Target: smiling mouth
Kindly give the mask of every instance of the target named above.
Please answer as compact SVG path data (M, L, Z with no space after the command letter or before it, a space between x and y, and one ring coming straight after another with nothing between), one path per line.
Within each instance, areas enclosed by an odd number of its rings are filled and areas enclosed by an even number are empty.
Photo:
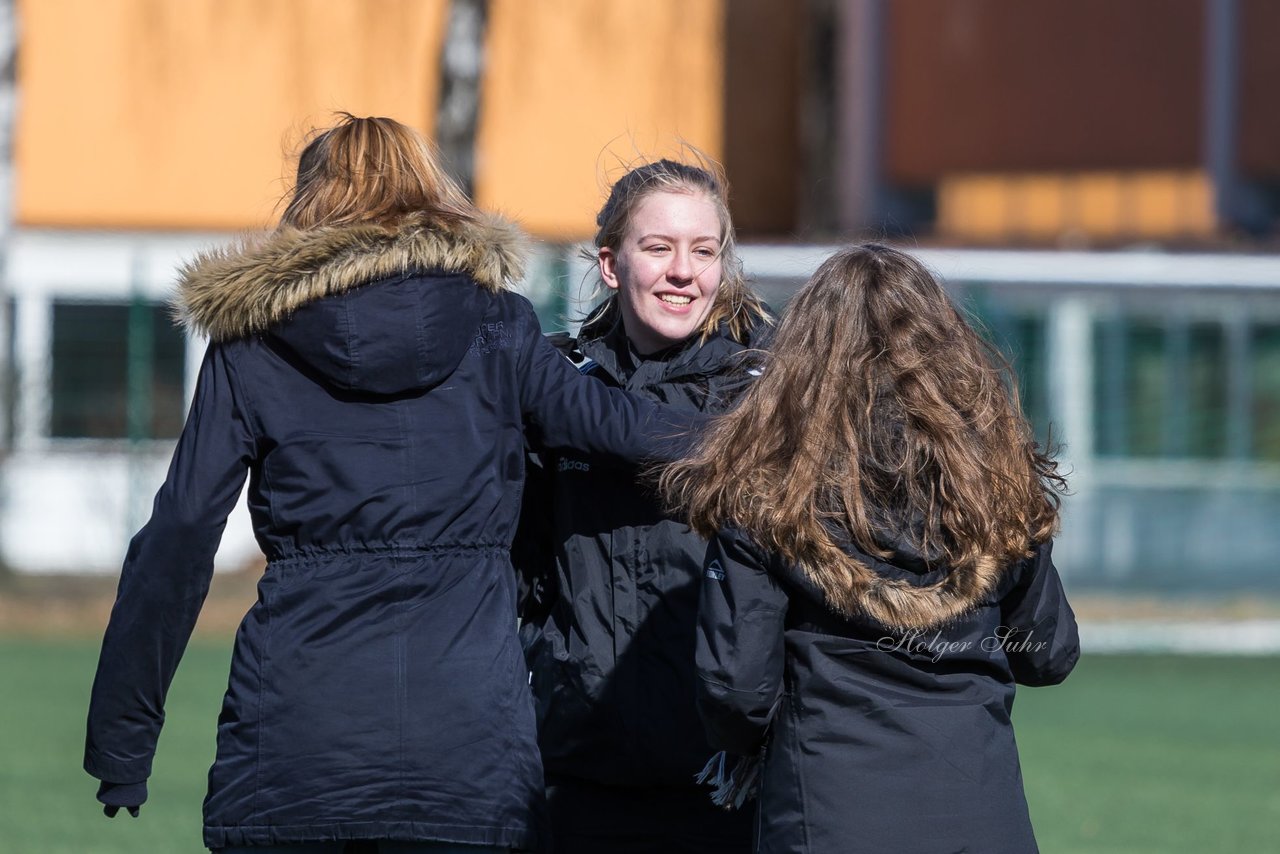
M683 306L692 303L692 297L686 295L668 294L664 294L657 297L661 300L672 305Z

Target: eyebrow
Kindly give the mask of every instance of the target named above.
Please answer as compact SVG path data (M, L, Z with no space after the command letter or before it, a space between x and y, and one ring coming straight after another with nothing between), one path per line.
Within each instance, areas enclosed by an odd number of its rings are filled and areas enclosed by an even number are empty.
M656 239L665 240L669 242L676 242L675 238L668 235L657 233L643 235L637 238L637 242L643 242L647 240ZM719 236L704 236L706 235L693 238L692 242L700 242L705 241L720 242Z

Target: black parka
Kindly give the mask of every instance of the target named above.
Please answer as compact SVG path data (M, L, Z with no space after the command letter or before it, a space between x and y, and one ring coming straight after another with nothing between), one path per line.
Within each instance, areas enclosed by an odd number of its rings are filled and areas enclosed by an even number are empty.
M360 838L443 840L521 848L537 845L544 787L527 676L515 629L515 582L509 556L524 480L524 430L533 424L544 441L635 461L664 445L652 406L580 377L544 339L529 301L506 290L521 268L515 229L493 220L449 225L412 215L392 225L278 231L259 244L205 256L184 271L180 298L189 322L211 337L188 418L150 520L130 544L92 693L84 768L101 780L130 784L147 779L164 715L165 695L206 593L222 527L248 475L248 504L257 538L268 560L257 599L238 630L204 811L204 840L210 848Z
M541 491L526 493L526 515L515 553L527 574L549 575L540 614L534 613L524 631L538 712L540 745L547 774L608 785L693 787L694 777L710 754L695 708L693 652L699 577L707 543L683 522L663 512L655 491L635 466L601 464L574 453L544 452ZM635 358L620 327L596 326L584 328L575 357L584 373L606 384L690 411L715 413L727 407L755 374L747 345L734 340L723 326L704 342L697 338L651 359ZM548 555L554 559L550 567L540 562Z
M845 618L830 608L822 592L802 571L760 548L741 531L723 531L707 550L697 635L698 704L712 744L731 753L754 756L767 741L759 799L758 852L819 854L980 852L984 854L1025 854L1036 851L1010 717L1016 684L1049 685L1065 679L1079 656L1078 630L1046 543L1030 557L1006 569L960 616L926 628L890 629L868 617ZM909 562L900 565L879 560L849 546L845 550L883 583L914 591L926 602L950 571Z

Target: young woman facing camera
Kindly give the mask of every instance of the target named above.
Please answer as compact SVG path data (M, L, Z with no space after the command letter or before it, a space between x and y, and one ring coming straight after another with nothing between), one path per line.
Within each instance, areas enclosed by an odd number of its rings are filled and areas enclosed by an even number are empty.
M707 543L682 522L663 513L652 490L638 483L636 467L598 464L574 454L544 452L541 489L528 491L516 557L538 582L526 607L524 630L540 724L539 739L546 770L556 852L740 852L750 848L750 816L717 810L693 780L711 753L695 711L693 657L698 578ZM690 410L715 413L725 408L752 376L747 352L768 318L765 308L746 288L736 254L723 180L709 168L664 160L634 168L617 181L597 219L596 253L600 278L611 294L587 319L576 342L560 341L584 373L609 385Z

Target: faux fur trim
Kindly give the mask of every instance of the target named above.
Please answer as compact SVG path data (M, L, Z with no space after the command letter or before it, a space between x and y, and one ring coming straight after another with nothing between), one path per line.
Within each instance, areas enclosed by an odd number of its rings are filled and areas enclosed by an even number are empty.
M483 215L477 221L443 223L424 214L411 214L388 226L367 224L304 230L282 229L245 239L224 248L200 254L181 268L174 308L180 322L216 342L257 334L284 320L303 305L331 295L347 292L379 279L418 271L441 270L470 275L480 286L495 291L510 288L523 277L526 239L516 226L498 217Z
M1003 569L994 557L984 555L963 566L954 567L943 579L931 585L917 586L902 580L886 578L857 558L838 550L836 554L801 563L801 570L822 592L833 609L846 616L865 615L890 628L906 630L923 630L936 628L956 620L987 599L998 583Z

